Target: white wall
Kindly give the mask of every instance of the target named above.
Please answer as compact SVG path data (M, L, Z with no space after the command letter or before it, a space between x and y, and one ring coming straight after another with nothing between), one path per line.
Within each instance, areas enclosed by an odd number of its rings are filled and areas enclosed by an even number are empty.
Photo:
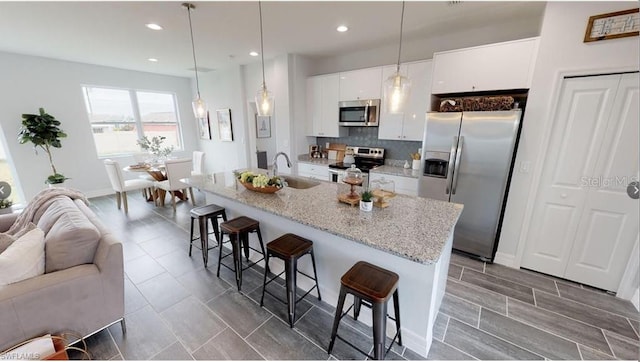
M437 34L429 38L415 39L403 38L402 55L402 62L432 59L434 52L457 49L468 47L538 36L540 29L540 20L536 16L524 21L511 22L507 21L457 33ZM354 52L332 57L320 58L313 61L312 75L324 74L383 65L395 64L397 62L398 48L397 43L392 45Z
M255 151L266 151L269 161L276 153L276 134L277 124L275 114L271 117L271 137L267 138L256 138L256 129L254 117L255 111L255 96L262 83L262 69L260 61L242 67L244 79L244 84L246 92L247 107L248 124L252 146L250 150L251 167L257 167ZM274 92L275 102L276 111L280 105L280 94L275 94L273 82L274 66L274 62L269 60L265 62L265 73L268 90Z
M190 80L186 78L160 75L44 58L0 52L0 123L5 137L4 141L17 172L17 176L27 200L45 187L44 181L51 172L46 156L40 152L37 156L30 145L20 145L17 141L17 136L21 123L21 114L26 113L36 113L40 106L62 122L61 128L69 135L62 142L63 148L52 151L55 165L59 172L70 178L66 185L80 190L91 196L112 192L102 160L97 156L81 88L83 84L173 92L177 95L179 116L182 122L182 134L186 155L196 148L197 130L190 105L192 94ZM133 159L126 158L120 161L124 166Z
M248 153L249 145L249 136L247 126L247 117L243 77L241 66L233 66L199 75L201 96L208 106L210 115L210 123L212 138L211 140L198 139L197 144L199 149L205 153L205 172L210 173L243 168L249 165ZM233 141L229 142L220 140L216 111L220 109L231 109Z
M518 267L527 236L527 229L538 186L538 180L542 165L542 153L545 148L555 107L555 101L563 76L569 74L594 74L639 69L639 44L638 37L632 37L587 43L582 43L588 18L594 15L637 7L637 2L551 2L547 5L542 27L538 57L536 63L525 116L523 122L522 134L516 160L516 170L521 162L531 162L531 169L529 173L514 172L500 240L495 262Z

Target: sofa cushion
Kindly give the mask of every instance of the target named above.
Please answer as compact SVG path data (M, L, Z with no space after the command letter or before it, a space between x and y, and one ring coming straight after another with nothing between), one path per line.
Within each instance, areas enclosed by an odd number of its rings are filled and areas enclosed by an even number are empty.
M78 208L71 199L65 197L57 200L49 206L38 221L38 227L42 228L45 233L45 254L46 258L45 267L46 273L68 268L78 265L92 263L99 241L100 233L97 229Z
M10 245L0 256L0 286L17 282L43 274L45 267L44 234L42 230L37 229L28 232Z

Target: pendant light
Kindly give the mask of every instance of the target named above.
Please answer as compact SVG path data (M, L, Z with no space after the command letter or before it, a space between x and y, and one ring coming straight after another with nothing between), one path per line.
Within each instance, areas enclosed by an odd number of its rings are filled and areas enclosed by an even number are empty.
M273 94L267 89L265 78L264 61L263 31L261 2L259 1L260 32L261 50L262 76L262 84L257 93L255 99L256 104L257 112L259 116L271 116L273 112L274 100Z
M405 104L410 96L411 85L411 81L400 73L400 62L402 46L402 35L404 15L405 3L403 0L402 5L402 9L400 27L400 36L398 56L396 72L387 79L385 80L384 91L385 100L387 113L396 114L403 113Z
M193 31L191 17L191 11L196 8L194 4L188 3L182 3L183 8L187 9L188 15L190 32L192 51L194 66L196 82L197 96L192 103L193 111L196 118L206 118L207 114L207 106L205 102L201 99L199 87L199 81L195 50Z

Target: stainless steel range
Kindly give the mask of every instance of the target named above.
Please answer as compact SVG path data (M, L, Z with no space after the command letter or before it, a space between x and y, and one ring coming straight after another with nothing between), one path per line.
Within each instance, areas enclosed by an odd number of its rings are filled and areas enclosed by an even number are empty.
M350 146L346 148L346 154L353 154L353 158L354 162L338 162L328 165L329 169L329 179L333 182L342 182L345 170L351 167L352 164L362 171L364 180L363 181L363 185L368 186L368 174L371 169L384 165L385 151L383 148L363 147Z

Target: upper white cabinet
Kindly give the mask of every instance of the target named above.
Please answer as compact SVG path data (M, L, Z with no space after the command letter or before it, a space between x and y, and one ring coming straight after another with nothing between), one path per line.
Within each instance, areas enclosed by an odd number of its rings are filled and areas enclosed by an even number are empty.
M383 95L379 126L378 137L380 139L411 141L422 141L425 123L425 113L430 110L431 81L432 61L428 60L401 65L400 72L409 78L412 86L410 96L406 104L406 108L404 114L388 114L386 107L386 103ZM392 66L386 66L382 68L382 83L396 71L396 65Z
M319 137L343 137L347 135L347 130L339 126L339 110L338 106L339 98L339 74L326 75L310 77L307 80L307 109L309 116L308 135Z
M514 89L526 89L530 88L534 65L537 52L539 38L525 39L450 51L434 53L432 93L437 94Z
M376 68L371 68L339 73L340 80L339 83L339 101L349 101L363 99L381 99L381 67L374 67Z

